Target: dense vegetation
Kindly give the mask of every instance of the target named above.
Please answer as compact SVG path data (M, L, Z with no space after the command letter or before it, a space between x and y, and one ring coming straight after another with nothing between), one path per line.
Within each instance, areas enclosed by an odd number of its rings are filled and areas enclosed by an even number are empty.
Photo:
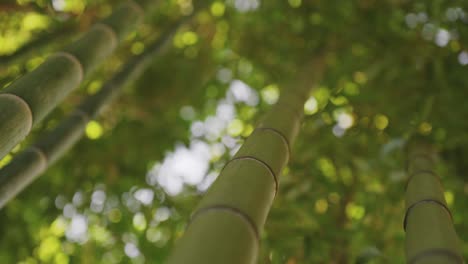
M259 121L280 97L295 87L310 87L312 91L304 106L305 116L288 165L279 178L279 189L261 236L259 263L404 263L404 230L406 167L405 145L410 136L425 136L438 150L437 169L445 189L444 195L452 214L455 228L462 241L468 233L467 167L468 149L468 106L465 102L468 95L468 4L464 1L358 0L354 1L316 0L261 1L248 0L207 1L205 6L195 7L190 0L148 1L155 8L146 10L145 21L124 38L120 46L54 111L34 127L31 134L0 161L0 167L6 166L19 153L51 131L90 96L98 94L112 80L122 80L122 68L144 55L149 61L138 78L124 86L120 96L84 128L85 137L19 195L0 211L0 263L160 263L166 260L176 241L183 233L190 215L202 196ZM62 49L90 30L92 25L115 11L120 0L56 0L9 0L0 2L0 92L5 91L14 80L37 68L51 54ZM182 20L183 24L168 44L154 53L146 52ZM464 258L468 258L468 243L461 241Z

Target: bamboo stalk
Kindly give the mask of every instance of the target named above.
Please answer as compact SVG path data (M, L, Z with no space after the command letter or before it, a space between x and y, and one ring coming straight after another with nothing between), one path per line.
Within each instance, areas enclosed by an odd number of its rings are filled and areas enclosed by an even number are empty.
M33 126L38 123L51 111L74 89L106 58L114 51L117 45L141 19L144 9L133 1L129 1L116 9L111 16L96 24L78 40L64 48L64 50L51 56L35 70L25 75L0 92L0 130L0 160L28 134ZM18 105L26 103L30 111L13 111L6 109L13 104ZM12 103L12 97L4 95L15 95L16 101Z
M404 222L404 228L406 232L406 255L407 263L412 264L457 264L464 263L458 238L452 223L452 216L444 197L443 189L438 175L435 171L436 161L436 153L433 147L429 144L420 140L411 140L408 146L408 179L406 193L406 210Z
M77 27L76 23L69 21L66 24L59 27L52 31L46 32L41 34L22 46L13 53L12 54L0 56L0 69L18 61L23 61L33 53L37 53L39 49L42 50L52 42L54 43L71 36L71 34L75 32Z
M281 96L278 102L263 118L257 127L233 158L225 166L217 179L205 195L193 213L189 224L184 234L177 243L167 263L172 264L213 264L217 263L230 264L240 264L255 263L258 253L260 234L266 220L268 212L278 189L279 175L289 160L291 147L298 133L303 113L303 106L308 97L311 85L307 86L297 86L295 90L285 91ZM316 65L315 73L320 72L322 67Z
M74 144L80 140L84 133L88 121L96 117L103 108L115 99L122 89L122 88L136 80L150 64L154 59L154 57L162 53L165 48L182 24L184 24L192 16L187 16L160 36L157 41L148 46L145 52L135 57L123 66L120 71L113 76L95 95L89 97L79 105L73 113L63 121L53 130L38 140L38 142L16 156L10 163L0 170L0 209L38 177L43 173L45 169L63 156Z

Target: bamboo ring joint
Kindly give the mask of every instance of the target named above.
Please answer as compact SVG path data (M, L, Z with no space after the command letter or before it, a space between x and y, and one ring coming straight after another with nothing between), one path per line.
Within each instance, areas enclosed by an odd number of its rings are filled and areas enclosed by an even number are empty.
M286 146L288 153L288 161L291 155L291 149L290 144L287 138L278 130L273 128L267 127L259 127L255 129L257 130L268 131L270 131L279 136Z
M454 220L453 219L451 212L447 206L443 203L437 200L430 198L426 199L423 199L418 201L414 203L408 207L405 213L403 225L405 231L406 231L407 221L409 215L412 209L413 209L418 205L425 203L432 203L438 205L444 209L448 214L450 218L450 219Z
M45 170L47 167L48 162L48 158L46 154L40 148L36 146L32 146L28 148L27 151L36 153L39 157L41 161L41 171Z
M78 66L79 70L79 83L81 83L83 81L84 77L84 68L82 64L76 56L68 52L62 51L60 51L55 53L51 56L56 57L62 57L67 59L73 63Z
M97 23L92 27L95 29L101 30L106 34L110 36L112 40L111 41L110 47L113 51L117 46L119 41L118 42L118 37L116 32L110 25L100 22L101 23Z
M273 178L275 183L275 197L278 191L279 185L279 184L277 176L274 172L272 168L265 162L253 156L240 156L242 157L237 157L232 159L226 163L223 169L228 166L231 162L241 160L251 160L256 162L260 164L267 169Z

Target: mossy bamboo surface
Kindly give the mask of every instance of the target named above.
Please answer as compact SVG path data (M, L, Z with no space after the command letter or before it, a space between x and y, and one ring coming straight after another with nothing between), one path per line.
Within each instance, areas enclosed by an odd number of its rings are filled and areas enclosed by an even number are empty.
M22 77L0 92L0 159L4 157L9 151L28 135L34 125L38 123L66 97L87 76L106 58L113 52L119 42L141 19L144 9L134 2L130 1L117 8L111 16L96 24L86 33L76 41L50 57L36 69ZM27 106L30 111L12 111L7 108L13 104Z
M265 115L256 128L233 158L225 166L219 176L202 199L193 214L184 235L179 240L167 263L172 264L247 264L256 263L259 246L259 238L274 198L278 190L279 176L289 159L292 145L298 133L303 113L303 106L309 95L311 84L304 86L299 86L294 90L288 90L283 92L277 104Z
M146 51L135 57L129 62L124 65L121 70L117 73L94 95L89 97L78 106L76 110L53 130L43 137L35 144L16 156L10 163L0 170L0 209L38 177L43 173L45 169L63 156L83 135L87 124L89 120L94 118L98 115L102 108L109 104L120 92L127 84L131 83L138 78L154 59L154 57L160 54L167 45L180 26L187 21L190 17L186 17L160 36L157 41L147 47ZM12 101L12 106L22 109L23 105L15 106L16 101Z
M410 141L408 148L408 178L406 194L406 210L404 222L404 226L406 233L406 253L407 263L412 264L459 264L464 263L457 235L453 226L451 213L445 200L443 189L438 175L435 171L437 157L434 148L426 142L417 139Z

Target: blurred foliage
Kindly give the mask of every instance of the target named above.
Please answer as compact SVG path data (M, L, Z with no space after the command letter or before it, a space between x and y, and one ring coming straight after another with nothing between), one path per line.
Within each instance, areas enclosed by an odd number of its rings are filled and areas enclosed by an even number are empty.
M446 1L364 0L349 1L317 0L262 1L258 0L214 0L176 35L169 50L157 59L138 81L125 89L123 95L106 110L100 119L88 123L85 138L69 153L0 212L0 263L162 263L178 237L182 234L191 210L227 160L251 132L257 120L291 85L309 85L315 88L305 106L306 117L290 163L281 180L281 187L272 209L263 235L259 263L404 263L404 233L402 229L405 178L403 148L408 135L420 134L430 137L440 150L440 171L448 203L453 212L455 226L461 239L468 235L467 131L468 99L468 2L459 0ZM88 29L96 21L112 12L117 0L6 0L0 2L0 88L39 65L45 57ZM4 166L20 150L53 127L85 97L96 92L115 71L133 55L140 54L149 41L182 16L194 12L191 0L170 0L157 3L158 7L126 41L119 50L27 139L0 163ZM311 80L306 72L317 71L309 63L315 58L324 58L325 74L321 80ZM463 242L464 257L468 258L468 242Z

